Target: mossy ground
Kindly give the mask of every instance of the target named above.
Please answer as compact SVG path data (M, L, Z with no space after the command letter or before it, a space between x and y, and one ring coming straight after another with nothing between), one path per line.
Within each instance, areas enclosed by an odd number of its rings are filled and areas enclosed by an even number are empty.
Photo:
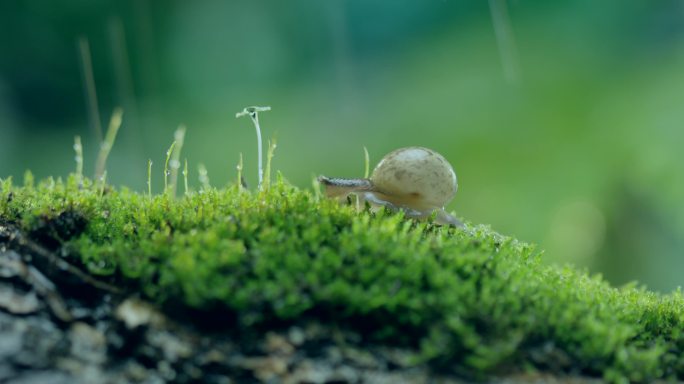
M72 174L66 181L48 179L35 185L30 175L20 187L5 179L0 185L0 222L12 224L99 279L112 282L130 292L137 292L173 313L192 312L199 323L225 330L252 332L315 321L350 329L362 335L365 343L395 345L414 349L416 363L427 363L435 369L481 379L489 375L534 369L602 377L611 380L647 381L658 378L684 379L684 296L680 291L664 296L636 286L613 288L599 277L568 267L544 266L532 246L498 234L484 226L467 225L464 229L442 227L403 218L402 214L359 212L278 181L264 192L249 192L236 187L219 190L209 188L174 199L168 194L151 196L85 181L82 186Z

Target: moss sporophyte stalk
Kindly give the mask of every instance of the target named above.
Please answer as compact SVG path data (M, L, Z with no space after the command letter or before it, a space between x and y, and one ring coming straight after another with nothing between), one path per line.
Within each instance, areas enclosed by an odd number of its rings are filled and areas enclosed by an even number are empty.
M657 379L684 379L684 297L680 291L659 295L634 285L615 289L599 277L574 268L544 265L531 245L496 233L486 226L466 222L461 226L437 225L434 215L416 221L408 209L393 210L362 205L362 210L287 184L280 174L274 182L250 192L239 180L225 189L211 187L205 168L200 166L201 190L190 189L176 197L166 189L161 193L140 193L84 177L80 167L65 179L51 178L36 183L29 172L19 186L10 178L0 181L0 226L10 227L52 250L60 259L94 279L165 307L213 315L227 330L261 332L314 321L358 333L363 345L397 346L414 351L410 363L471 378L534 369L561 374L571 373L600 377L612 381L651 381ZM153 177L149 161L148 177Z

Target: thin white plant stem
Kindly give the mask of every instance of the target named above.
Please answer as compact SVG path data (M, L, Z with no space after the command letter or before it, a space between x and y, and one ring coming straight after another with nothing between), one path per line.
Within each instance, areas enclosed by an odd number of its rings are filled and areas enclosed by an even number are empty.
M261 132L258 119L258 114L253 112L250 116L255 126L256 130L258 146L258 185L260 190L263 183L263 153Z
M113 146L119 129L122 123L123 109L117 107L113 111L105 137L100 146L100 148L96 162L96 166L95 179L100 179L102 176L106 168L106 162L109 154Z
M152 167L152 163L153 163L151 159L148 159L147 176L147 177L148 197L151 198L152 196L151 176L152 175L151 171Z
M258 189L262 189L264 171L263 164L263 150L261 132L258 117L258 112L269 111L272 109L268 106L263 107L255 106L243 108L243 111L236 114L236 118L238 118L246 115L250 116L251 119L255 127L257 137L258 151Z

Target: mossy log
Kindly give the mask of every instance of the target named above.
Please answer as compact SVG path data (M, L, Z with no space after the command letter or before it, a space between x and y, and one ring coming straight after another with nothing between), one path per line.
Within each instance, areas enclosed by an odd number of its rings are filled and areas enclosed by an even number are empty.
M544 265L531 245L499 234L485 226L466 223L464 228L446 227L405 218L401 213L360 211L277 181L256 194L237 187L222 189L205 188L175 199L169 193L151 196L70 177L65 181L49 179L35 185L31 177L17 187L9 180L0 181L0 353L0 381L55 371L66 380L146 381L151 377L174 382L242 382L371 382L378 380L421 382L431 379L454 382L506 377L525 381L531 377L621 381L683 380L684 374L684 297L681 292L658 294L634 285L614 289L599 277L577 269Z

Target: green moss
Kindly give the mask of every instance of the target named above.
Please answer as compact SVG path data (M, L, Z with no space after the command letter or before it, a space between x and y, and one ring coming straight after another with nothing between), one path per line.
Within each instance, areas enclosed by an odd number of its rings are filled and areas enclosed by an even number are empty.
M404 219L401 214L362 212L322 199L279 181L262 193L249 193L236 187L223 190L208 189L174 200L168 193L151 197L124 189L103 188L86 179L82 188L74 175L66 181L48 179L35 185L29 175L24 186L14 186L6 179L0 186L0 221L17 225L25 231L64 248L71 261L79 263L91 273L112 280L166 307L181 307L218 316L217 322L236 329L262 329L315 319L358 331L367 341L415 348L417 359L438 368L478 377L513 370L537 369L598 375L611 380L647 381L657 378L684 378L684 295L680 292L662 296L635 286L614 289L600 278L575 269L543 266L532 246L498 234L483 226L467 225L465 229L445 228Z

